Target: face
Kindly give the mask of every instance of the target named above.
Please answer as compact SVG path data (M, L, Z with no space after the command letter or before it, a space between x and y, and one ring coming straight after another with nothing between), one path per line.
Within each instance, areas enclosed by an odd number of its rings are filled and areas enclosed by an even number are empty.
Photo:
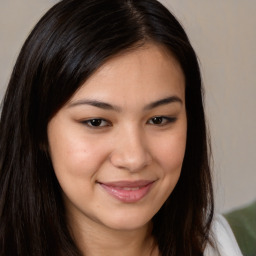
M114 57L107 62L91 76L50 121L48 125L48 135L49 149L55 173L63 192L63 196L69 217L88 226L92 223L116 230L126 230L137 229L146 225L161 207L172 192L179 178L185 151L187 124L185 106L185 85L183 73L178 63L163 47L147 44L142 48Z

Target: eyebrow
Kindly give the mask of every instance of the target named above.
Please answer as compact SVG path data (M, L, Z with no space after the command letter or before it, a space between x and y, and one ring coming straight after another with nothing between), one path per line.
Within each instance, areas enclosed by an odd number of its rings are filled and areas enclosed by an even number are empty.
M156 101L149 104L144 107L144 110L149 110L160 106L165 105L172 103L178 103L182 104L183 103L181 99L179 97L175 96L171 96L171 97L164 98Z
M112 110L117 112L121 112L121 108L117 106L101 101L97 100L83 99L71 103L69 106L70 107L82 105L88 105L103 109L108 110ZM178 103L183 104L182 100L178 97L176 96L169 96L171 97L164 98L151 103L147 105L142 109L145 110L150 110L156 108L160 106L169 104L174 103Z
M82 99L83 100L79 100L70 104L70 107L82 105L88 105L103 109L109 110L113 110L117 112L121 112L121 108L117 106L112 105L108 103L96 100Z

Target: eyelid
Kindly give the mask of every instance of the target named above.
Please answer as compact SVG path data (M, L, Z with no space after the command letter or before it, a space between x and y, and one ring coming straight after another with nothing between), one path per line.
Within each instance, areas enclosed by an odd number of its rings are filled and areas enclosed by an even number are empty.
M84 120L81 121L82 124L85 125L90 128L94 129L98 129L111 126L111 122L103 118L98 118L98 117L96 118L91 118ZM95 120L95 121L99 121L102 123L99 125L95 125L95 126L90 123L91 122ZM103 122L103 126L102 124Z
M150 118L147 122L147 124L158 126L162 126L170 124L170 123L174 123L177 119L177 117L172 117L166 116L156 115L158 116L154 116ZM164 122L160 124L150 123L150 121L151 121L155 118L161 118L166 121L164 121Z
M98 129L107 127L112 126L112 123L110 121L103 118L97 117L93 118L91 118L84 120L80 121L82 124L90 128L94 129ZM174 117L157 115L150 118L147 122L147 124L157 126L163 126L167 125L171 123L174 123L177 119L177 117ZM151 121L155 118L158 118L164 120L160 123L154 123ZM92 123L93 121L100 122L100 123L98 126L96 122L94 126Z

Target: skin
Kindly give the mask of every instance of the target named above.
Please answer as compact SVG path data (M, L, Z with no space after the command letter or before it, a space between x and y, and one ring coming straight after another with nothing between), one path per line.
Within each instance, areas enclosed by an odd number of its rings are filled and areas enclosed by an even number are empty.
M163 47L153 44L146 44L142 47L116 56L109 60L91 76L50 121L48 125L48 138L50 155L57 178L62 188L70 229L80 249L87 255L159 255L150 233L152 228L151 219L164 203L171 193L176 185L180 175L186 144L187 123L185 105L185 79L179 64L171 54ZM152 182L149 191L140 200L133 202L124 202L114 197L103 188L100 183L123 181L137 181L148 180ZM109 104L95 104L95 101Z

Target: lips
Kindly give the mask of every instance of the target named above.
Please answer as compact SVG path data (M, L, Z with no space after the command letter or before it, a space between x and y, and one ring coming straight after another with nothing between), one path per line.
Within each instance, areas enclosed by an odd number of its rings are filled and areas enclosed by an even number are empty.
M139 201L146 196L149 192L154 182L155 181L142 180L138 180L140 181L123 181L113 182L103 183L99 183L102 188L110 195L115 198L123 202L131 203Z

